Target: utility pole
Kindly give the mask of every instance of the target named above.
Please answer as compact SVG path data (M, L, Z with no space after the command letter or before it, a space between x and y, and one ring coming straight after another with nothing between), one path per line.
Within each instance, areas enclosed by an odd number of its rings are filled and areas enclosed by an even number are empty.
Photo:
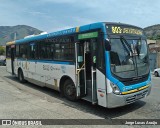
M14 42L16 39L16 31L14 34Z

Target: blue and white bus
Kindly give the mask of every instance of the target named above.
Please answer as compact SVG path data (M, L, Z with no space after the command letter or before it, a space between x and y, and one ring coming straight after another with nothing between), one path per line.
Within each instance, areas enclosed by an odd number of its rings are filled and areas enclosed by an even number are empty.
M6 54L7 58L6 60L7 66L6 64L7 71L18 77L20 82L28 81L35 84L43 87L45 86L56 90L63 94L68 99L73 101L79 99L83 99L89 101L93 104L97 104L104 107L111 108L127 105L145 97L150 94L151 86L151 79L149 66L148 49L145 36L142 29L138 27L126 24L106 22L100 22L91 24L46 34L22 39L6 43Z

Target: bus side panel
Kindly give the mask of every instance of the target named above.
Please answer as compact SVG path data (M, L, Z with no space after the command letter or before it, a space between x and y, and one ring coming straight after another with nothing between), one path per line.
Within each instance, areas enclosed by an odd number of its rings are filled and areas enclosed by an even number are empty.
M58 79L57 84L55 82L54 84L57 88L58 86L58 90L60 85L60 80L63 76L67 76L71 78L75 85L76 85L75 82L76 84L75 79L75 74L76 76L75 71L75 65L57 65L60 70L55 71L55 73L53 72L52 71L51 76L55 77L54 78L58 77L57 81Z
M36 62L35 67L35 73L33 78L37 81L39 82L39 86L45 86L45 78L47 74L49 74L50 71L49 66L49 65L42 62Z
M107 98L106 93L107 95L106 88L106 78L104 74L100 71L97 69L96 71L97 75L96 73L97 83L97 91L98 105L105 107L107 107Z
M37 61L35 60L29 61L31 60L27 60L24 64L25 64L25 68L23 68L23 70L24 76L26 80L32 83L43 87L44 86L44 82L41 82L39 76L40 75L36 73L36 69Z
M53 89L58 90L59 90L59 83L61 78L65 75L70 77L73 81L74 83L75 81L75 66L73 65L59 64L49 63L45 63L37 62L36 67L36 74L38 79L36 80L44 83L45 83L45 87L46 86Z
M6 66L7 72L12 73L12 71L11 60L12 59L8 58L6 60Z
M14 67L15 75L18 76L18 62L16 58L14 64L15 64Z
M32 76L28 75L29 71L30 73L29 68L33 73L34 69L35 68L30 68L29 66L29 62L26 60L15 59L15 73L17 77L18 75L18 69L21 69L25 78L31 77L32 79ZM33 64L32 65L33 67Z
M74 83L75 83L75 65L73 65L65 64L65 62L61 62L64 64L56 64L43 61L45 62L41 62L33 61L17 60L16 58L15 63L15 73L18 77L18 69L21 68L23 72L25 79L32 83L33 83L40 86L46 86L53 89L58 90L59 90L59 84L60 80L63 76L67 76L71 78Z

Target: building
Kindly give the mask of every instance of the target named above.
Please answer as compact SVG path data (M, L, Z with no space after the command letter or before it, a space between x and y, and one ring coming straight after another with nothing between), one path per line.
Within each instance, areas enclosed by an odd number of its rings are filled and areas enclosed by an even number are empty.
M147 43L149 47L149 54L150 64L150 68L152 71L156 68L160 68L160 40L147 40Z

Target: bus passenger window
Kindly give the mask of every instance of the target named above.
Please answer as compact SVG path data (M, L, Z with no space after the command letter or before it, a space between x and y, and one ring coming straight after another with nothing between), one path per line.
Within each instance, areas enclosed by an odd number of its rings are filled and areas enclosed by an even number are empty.
M47 43L41 42L39 46L39 50L40 54L39 58L42 59L52 60L53 59L52 54L53 51L53 47L52 43L48 42Z
M12 47L8 46L6 48L6 55L9 59L11 56L11 48Z
M16 57L19 57L19 45L16 45Z
M36 55L36 44L34 43L30 43L29 50L29 58L31 59L35 59Z
M20 48L19 48L19 57L24 59L27 58L27 45L25 44L19 46ZM18 49L17 49L18 50ZM18 52L18 51L17 52Z
M62 49L62 50L61 53L62 51L61 55L61 59L64 60L72 61L74 57L74 43L64 43L64 45L63 43L61 47Z

